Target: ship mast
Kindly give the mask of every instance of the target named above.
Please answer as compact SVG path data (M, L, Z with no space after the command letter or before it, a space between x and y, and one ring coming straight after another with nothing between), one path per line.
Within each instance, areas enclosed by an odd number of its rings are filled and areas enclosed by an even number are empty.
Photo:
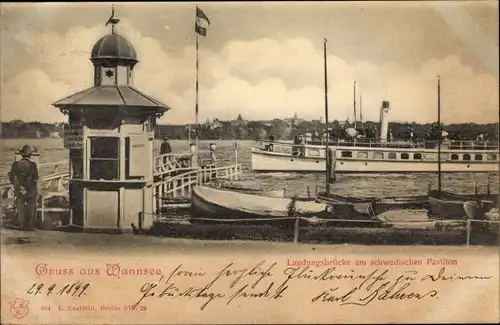
M441 118L441 100L440 95L441 91L440 86L440 77L438 74L438 95L437 99L438 119L438 139L437 143L438 147L438 193L441 193L441 139L442 135Z
M362 94L360 94L359 103L360 118L360 122L362 126L363 130L364 129L363 122L362 107Z
M326 180L326 196L328 197L330 193L330 174L331 170L330 170L329 145L329 131L328 126L329 122L328 115L328 92L327 69L327 54L326 56L327 50L327 40L325 37L324 42L324 94L325 116L326 140L325 154L326 162L326 176L325 174Z

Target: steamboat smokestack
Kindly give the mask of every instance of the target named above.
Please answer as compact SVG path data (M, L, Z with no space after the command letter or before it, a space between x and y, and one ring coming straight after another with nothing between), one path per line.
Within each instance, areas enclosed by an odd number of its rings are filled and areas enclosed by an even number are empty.
M380 141L382 142L386 142L387 140L388 126L388 120L387 116L390 108L390 104L389 101L383 101L382 104L380 111Z

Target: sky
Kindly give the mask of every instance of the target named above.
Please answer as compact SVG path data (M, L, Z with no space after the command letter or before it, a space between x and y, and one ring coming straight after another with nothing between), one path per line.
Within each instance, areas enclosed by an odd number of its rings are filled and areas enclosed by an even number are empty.
M498 5L496 1L388 2L275 2L205 3L198 4L211 21L206 38L199 38L199 122L216 117L222 120L235 119L239 113L247 120L264 120L297 116L307 119L318 119L324 116L324 75L323 38L327 39L329 119L353 120L353 82L356 81L358 115L361 94L363 120L378 120L381 101L387 100L391 102L390 120L424 123L437 120L437 77L441 77L441 102L443 123L480 123L497 122L499 118ZM111 3L1 3L0 73L1 77L0 121L19 119L26 121L63 122L68 118L50 104L62 98L92 86L93 74L90 51L95 42L112 31L104 25L111 13ZM115 30L134 45L139 61L134 70L134 87L172 107L161 120L160 124L182 124L195 122L195 44L194 19L196 3L157 3L115 3L116 16L121 20Z

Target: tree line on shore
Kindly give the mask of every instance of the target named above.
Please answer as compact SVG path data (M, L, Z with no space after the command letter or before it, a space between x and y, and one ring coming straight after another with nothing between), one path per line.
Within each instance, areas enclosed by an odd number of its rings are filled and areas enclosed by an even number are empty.
M201 124L197 127L193 125L157 125L155 131L155 137L184 140L190 138L194 139L196 135L196 129L198 129L198 135L200 140L216 140L235 139L246 140L267 139L271 133L278 140L291 140L297 135L302 135L308 132L324 132L325 125L316 121L302 121L294 124L278 119L264 122L260 121L246 121L240 118L232 121L217 121L216 126L212 123ZM1 122L1 138L7 139L18 138L36 138L63 137L65 123L22 122L18 120L9 122ZM475 123L445 124L442 129L451 134L460 134L461 139L473 139L479 134L483 134L492 140L498 140L499 123L479 124ZM389 128L395 138L410 130L416 135L424 136L431 130L434 123L423 124L414 122L389 122ZM377 129L380 123L368 121L360 124L359 121L357 127L365 129ZM336 130L343 130L347 125L336 120L329 122L329 128Z

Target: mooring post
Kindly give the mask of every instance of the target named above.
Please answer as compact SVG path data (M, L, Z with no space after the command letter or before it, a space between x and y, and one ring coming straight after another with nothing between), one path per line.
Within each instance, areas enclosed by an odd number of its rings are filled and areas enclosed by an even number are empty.
M466 238L466 246L469 246L470 242L471 230L471 219L467 219Z
M296 244L298 243L300 226L300 218L298 214L296 212L295 217L294 234L294 244Z
M45 208L44 196L43 195L39 195L39 199L41 211L40 213L41 227L43 230L44 226ZM19 219L20 221L22 217L23 219L23 216L19 215L19 211L18 210Z
M429 181L428 185L428 189L426 190L428 190L428 194L430 194L431 190L431 184Z
M310 187L311 186L307 185L307 197L310 198Z
M475 189L475 194L477 195L479 190L478 189L478 183L476 182L474 183Z
M238 143L236 139L234 143L235 157L235 165L238 165Z
M490 175L488 175L487 190L487 195L490 195L491 194L490 190L491 182Z

